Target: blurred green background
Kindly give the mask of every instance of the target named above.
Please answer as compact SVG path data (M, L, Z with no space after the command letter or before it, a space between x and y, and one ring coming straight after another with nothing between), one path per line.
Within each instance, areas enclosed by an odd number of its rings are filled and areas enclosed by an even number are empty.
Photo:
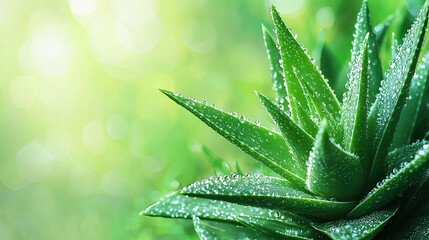
M67 0L60 1L44 0L0 0L0 194L0 239L195 239L191 224L185 221L143 217L138 215L144 207L180 186L213 174L211 169L200 149L202 143L230 163L238 161L246 172L256 168L253 160L232 146L195 118L162 95L157 88L176 91L245 115L271 126L252 90L271 94L269 67L261 34L261 22L272 28L267 10L270 1L222 0ZM298 39L313 52L320 30L324 29L327 42L337 64L344 64L349 57L354 23L361 1L307 0L273 0L287 23L298 35ZM403 4L402 0L383 1L369 0L373 23L378 24Z

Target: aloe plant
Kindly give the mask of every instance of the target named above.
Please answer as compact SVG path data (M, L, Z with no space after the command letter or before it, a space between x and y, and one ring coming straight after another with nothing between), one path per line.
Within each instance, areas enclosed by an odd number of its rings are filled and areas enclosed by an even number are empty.
M423 138L428 137L427 117L429 62L429 52L419 61L428 22L428 1L424 4L417 17L399 45L393 49L393 58L383 75L379 55L379 45L391 18L379 26L375 32L370 20L367 2L364 1L357 18L346 87L347 91L340 102L314 61L283 22L273 5L271 9L277 40L263 27L263 34L271 67L273 87L276 97L274 101L259 92L257 96L278 128L271 130L234 113L226 112L211 105L169 91L161 90L167 96L193 114L232 143L273 171L272 175L231 173L230 167L224 167L217 173L226 174L201 180L172 193L144 210L142 215L192 219L198 236L202 239L370 239L376 236L385 239L429 239L429 142ZM218 158L213 158L218 166L224 166Z

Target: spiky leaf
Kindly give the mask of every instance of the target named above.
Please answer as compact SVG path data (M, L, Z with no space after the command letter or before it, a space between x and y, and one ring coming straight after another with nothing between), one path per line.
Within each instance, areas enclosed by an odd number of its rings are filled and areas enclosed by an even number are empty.
M425 239L429 239L429 197L418 207L414 210L412 215L407 217L406 221L403 221L403 223L390 230L388 235L384 238L390 240L405 240L403 239L410 240L419 239L423 240Z
M277 125L286 141L293 154L293 159L296 163L296 167L304 171L305 173L306 166L306 162L308 158L308 154L311 149L314 139L310 136L290 119L290 117L280 109L265 96L261 94L258 94L258 97L265 108L271 116L275 123Z
M369 63L368 54L368 45L369 35L368 33L361 45L359 54L355 58L355 62L351 65L351 69L349 75L349 79L347 83L347 87L348 91L345 96L342 110L341 123L344 128L343 143L346 149L361 156L362 160L366 160L366 154L368 149L367 132L367 115L369 108L369 88L368 61ZM365 161L363 164L365 170L369 167L369 163Z
M201 240L215 240L232 238L233 239L237 239L260 240L258 239L267 240L274 239L274 238L263 234L253 229L240 225L225 222L221 222L206 220L202 220L198 217L194 217L193 222L195 230Z
M370 214L357 219L347 220L338 220L321 224L314 227L328 236L332 239L337 240L346 240L350 239L359 240L372 239L387 223L389 219L393 216L397 209L398 208L390 208L388 209L374 212Z
M279 51L275 42L266 28L263 25L263 36L268 56L270 63L270 67L272 78L273 88L274 92L275 90L277 103L283 107L283 109L288 110L288 103L284 77L283 68L281 62L281 57Z
M241 205L218 200L207 199L181 195L174 193L146 208L142 213L149 216L157 216L171 218L189 218L197 217L201 219L233 223L236 225L244 225L255 227L272 234L277 234L278 229L273 228L268 222L276 222L284 226L283 235L289 235L293 237L300 236L304 238L311 238L317 236L311 227L309 221L304 218L298 216L284 211Z
M239 176L237 175L232 177L225 176L217 177L212 177L192 184L182 189L181 193L189 195L207 198L218 199L248 205L273 209L281 209L306 215L315 216L322 218L333 218L343 216L354 207L355 202L340 202L319 197L296 189L290 186L285 180L277 178L258 175L253 175Z
M361 50L360 46L363 42L366 35L368 35L368 50L367 52L369 60L368 63L368 76L369 82L368 89L369 101L374 102L376 94L378 91L382 77L381 65L380 60L378 54L378 49L376 37L371 25L368 6L366 0L364 0L361 8L358 14L357 21L355 28L356 30L354 35L354 39L352 45L352 52L350 64L351 66L356 63L359 54Z
M408 162L404 162L399 169L394 169L389 176L377 184L375 188L369 192L365 198L348 214L348 218L354 218L362 216L378 209L384 206L396 197L398 196L420 176L429 166L429 145L425 144L415 155L414 160Z
M369 117L369 133L375 132L374 140L374 158L370 175L370 183L374 184L381 177L383 161L386 156L394 134L400 115L403 106L404 106L408 91L417 63L424 37L425 30L427 26L428 14L428 5L426 2L420 13L409 32L405 37L403 43L391 63L390 68L386 74L381 87L380 92L377 96L376 100Z
M291 156L282 136L276 133L247 120L243 117L227 113L216 108L181 96L168 91L162 90L163 93L196 116L221 135L257 160L264 164L275 172L289 180L293 184L303 187L304 185L305 173L296 170L294 161L290 161Z
M412 80L411 86L409 90L409 94L404 107L401 114L395 134L393 139L392 148L396 148L407 144L410 142L414 127L416 123L419 113L423 99L425 93L428 87L429 69L429 52L423 58L421 63L420 63Z
M337 144L333 143L328 134L325 123L323 122L317 135L313 149L310 154L306 185L309 190L315 194L329 198L335 198L341 200L353 200L361 194L365 182L363 169L358 157L341 149Z
M274 6L272 6L271 9L272 16L276 29L280 50L281 56L283 60L283 66L285 73L286 82L288 85L288 77L293 75L293 69L296 69L295 74L299 71L298 81L301 81L305 80L308 86L312 91L317 93L319 100L324 103L323 107L320 109L323 114L318 116L322 118L333 119L339 118L340 105L336 97L326 81L305 51L295 39L293 35L285 25ZM310 108L308 112L312 110Z

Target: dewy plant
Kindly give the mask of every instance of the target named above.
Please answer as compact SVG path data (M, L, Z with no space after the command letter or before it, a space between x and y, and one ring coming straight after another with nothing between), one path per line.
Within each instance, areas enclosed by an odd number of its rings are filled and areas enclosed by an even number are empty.
M371 27L367 4L365 0L358 15L351 53L350 69L346 86L347 90L341 104L312 58L285 25L275 8L271 8L277 41L264 29L264 37L270 61L276 99L272 101L262 94L256 94L280 131L270 130L233 113L225 112L213 106L167 91L163 93L196 116L213 129L255 159L273 171L273 176L235 173L208 178L189 185L146 208L142 215L192 219L200 239L374 239L429 239L429 142L424 139L428 137L429 127L421 122L427 122L427 96L429 65L429 54L419 59L428 22L428 2L426 2L398 47L393 48L393 57L386 72L382 75L379 54L380 33Z

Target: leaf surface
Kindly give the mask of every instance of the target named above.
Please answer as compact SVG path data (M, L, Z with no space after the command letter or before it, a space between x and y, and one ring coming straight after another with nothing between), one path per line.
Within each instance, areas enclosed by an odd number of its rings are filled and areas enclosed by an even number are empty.
M367 159L368 142L367 139L367 114L369 110L369 88L368 61L369 63L368 54L368 43L369 33L367 36L361 44L360 50L360 54L355 57L355 62L351 65L351 69L349 75L349 79L346 85L348 90L343 101L343 105L341 119L341 125L344 127L343 142L344 147L351 152L356 154L362 157L362 161ZM365 170L369 167L370 163L364 162Z
M288 148L282 136L277 133L267 129L247 120L244 116L238 116L232 113L227 113L212 106L207 104L186 98L180 95L167 91L163 90L161 91L174 101L189 111L226 139L237 146L245 152L278 174L284 177L297 186L305 187L305 174L297 171L289 153Z
M314 139L303 130L299 126L295 124L291 118L265 96L261 94L258 94L258 98L259 98L264 107L271 116L273 120L280 130L288 145L290 149L293 154L293 159L296 163L296 167L303 171L305 174L306 168L306 162L308 158Z
M308 238L313 238L317 235L310 225L310 221L294 214L279 210L274 210L263 208L241 205L218 200L208 199L189 196L174 193L146 208L142 213L143 215L173 218L182 218L189 219L197 217L201 219L224 222L247 226L262 231L271 235L276 235L279 230L268 223L276 223L283 226L282 233L283 236Z
M378 232L382 230L389 220L396 212L397 208L390 208L388 209L374 212L362 217L357 219L347 220L338 220L317 225L314 227L328 236L332 239L337 240L350 240L348 239L361 240L372 239Z
M420 111L425 92L426 92L428 87L429 67L429 52L423 57L422 61L417 68L416 73L413 77L407 100L404 107L402 111L394 136L392 144L392 148L400 147L409 143Z
M324 78L319 70L312 61L312 58L308 56L306 52L296 40L294 36L286 26L279 15L274 6L271 6L271 13L275 26L281 54L283 61L283 68L285 72L286 84L290 83L288 77L293 76L293 72L301 74L300 76L296 76L300 82L304 80L312 91L317 94L319 101L324 103L321 110L325 115L330 115L329 119L334 119L339 117L340 105L337 98L328 84L326 79ZM295 84L297 91L295 92L299 92L297 84ZM326 116L319 116L323 118L329 118ZM300 83L301 87L302 89L302 83ZM308 112L310 112L310 108Z
M358 56L361 51L361 47L360 46L363 42L367 34L368 36L367 53L369 60L367 63L368 67L367 69L369 82L368 89L369 101L374 102L377 91L378 92L380 84L382 77L381 65L380 60L378 54L378 46L376 36L372 29L367 2L366 0L362 2L362 6L358 14L357 21L355 28L356 30L354 35L354 39L352 43L351 57L350 66L352 70L354 64L358 61Z
M285 210L301 214L323 218L334 218L343 216L355 206L355 202L341 202L322 198L294 188L282 179L258 175L251 175L241 176L236 175L232 176L212 177L192 184L182 189L181 193L189 195L213 199L218 199L231 202L265 208Z
M419 207L414 210L412 215L407 218L402 224L396 227L390 231L389 237L385 239L392 240L401 240L408 239L406 240L419 239L429 239L429 197L423 203L419 205Z
M202 220L198 217L194 217L193 222L196 233L197 231L198 237L202 240L208 240L231 239L240 239L257 240L261 239L264 240L275 239L255 230L244 226L225 222L221 222L206 220Z
M386 73L385 78L382 82L380 92L377 97L368 119L369 123L369 132L376 135L370 139L375 139L372 146L375 146L373 162L370 175L370 184L373 184L380 179L385 158L386 158L401 112L406 100L408 91L417 63L420 51L422 46L427 25L428 15L428 3L426 2L419 15L406 36L395 57L390 64L390 68Z
M270 34L267 29L263 25L263 35L266 48L268 56L270 63L270 67L272 79L273 89L276 94L276 100L278 104L282 106L282 107L286 112L288 109L288 105L287 94L285 86L284 74L282 64L281 65L282 60L279 51L275 42Z
M348 214L348 218L354 218L362 216L378 209L384 206L399 195L416 180L422 174L429 168L429 145L425 144L421 149L417 151L413 160L409 162L403 162L399 169L394 169L387 177L377 184L375 188L369 192L365 198Z
M323 122L317 135L314 146L309 158L309 161L306 184L308 189L315 194L328 198L333 198L345 201L356 199L361 193L365 182L363 169L358 157L341 149L338 145L332 142L326 129L326 123Z

